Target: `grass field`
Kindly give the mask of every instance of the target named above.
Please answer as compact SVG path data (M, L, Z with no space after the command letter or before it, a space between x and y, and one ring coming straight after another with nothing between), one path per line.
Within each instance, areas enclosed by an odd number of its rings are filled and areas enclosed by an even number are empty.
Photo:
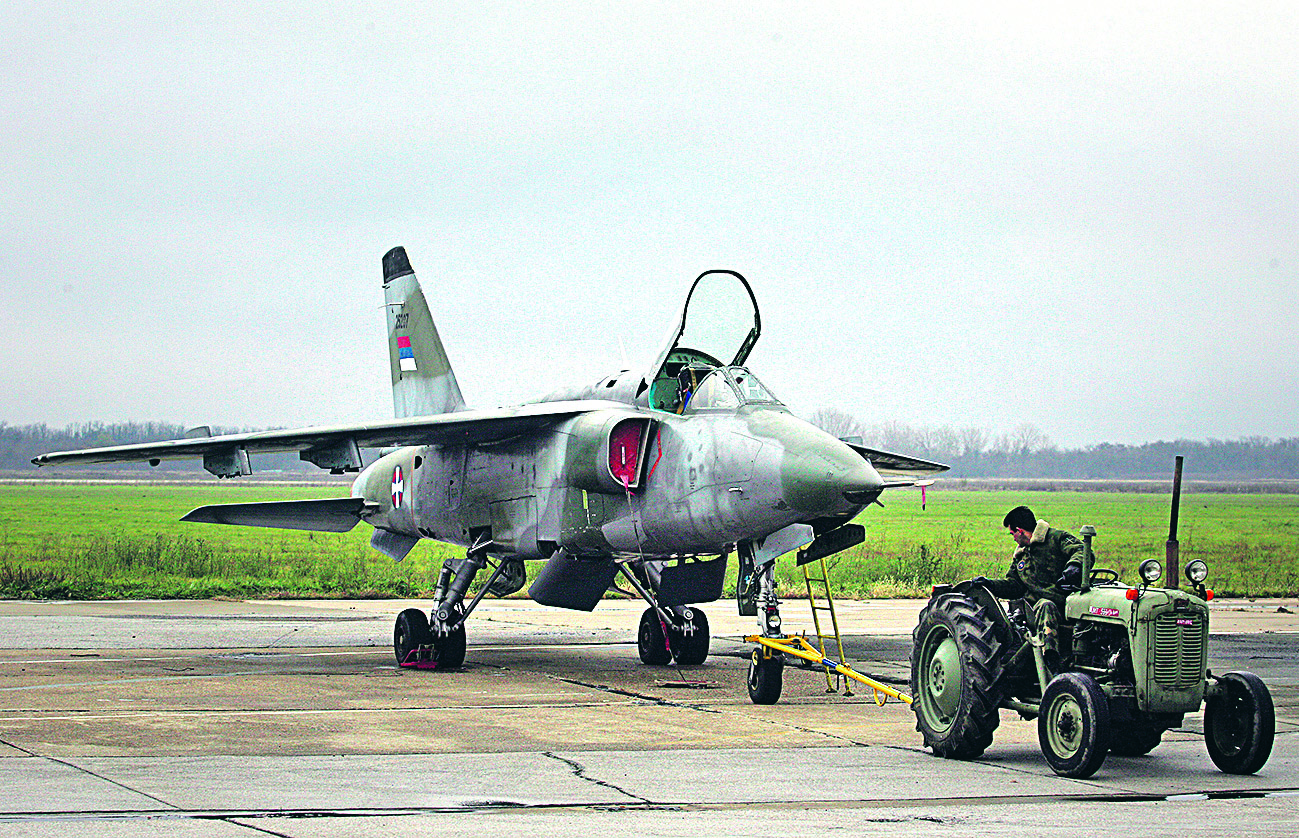
M294 596L412 597L430 594L441 561L456 549L425 541L402 563L395 563L368 547L370 528L363 525L344 535L180 523L179 516L203 504L339 496L337 488L226 484L200 486L32 484L0 485L0 598L180 598ZM1085 523L1096 526L1098 565L1119 570L1125 580L1134 581L1136 563L1147 557L1163 558L1170 502L1166 495L1099 492L1026 492L946 491L930 490L928 510L922 511L915 493L888 494L885 508L871 507L860 519L868 531L865 543L827 560L836 595L875 598L926 595L931 584L979 575L1003 576L1013 545L999 524L1007 509L1024 502L1053 525L1075 532ZM1185 494L1182 500L1180 535L1182 563L1200 557L1210 565L1209 585L1218 595L1293 596L1299 591L1299 495ZM778 565L781 591L788 596L803 592L802 576L788 557Z

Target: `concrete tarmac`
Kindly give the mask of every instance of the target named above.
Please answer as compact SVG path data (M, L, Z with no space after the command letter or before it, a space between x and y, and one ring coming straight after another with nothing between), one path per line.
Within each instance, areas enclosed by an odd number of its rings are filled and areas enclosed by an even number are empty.
M822 673L787 667L783 699L776 706L753 706L744 688L748 647L738 639L753 627L725 601L705 606L715 635L707 664L681 668L641 666L633 640L641 604L606 601L592 614L545 609L525 600L485 601L470 621L467 666L455 673L399 669L391 653L392 617L409 603L395 601L0 603L0 789L0 835L445 835L463 829L483 834L568 835L616 831L629 835L805 835L904 831L914 835L982 835L1009 829L1024 834L1079 835L1119 829L1155 835L1206 834L1292 835L1299 810L1299 613L1296 602L1214 602L1211 664L1214 670L1250 669L1266 679L1277 703L1278 733L1271 761L1255 776L1235 777L1218 772L1204 749L1201 715L1194 714L1146 758L1110 757L1097 775L1083 782L1055 777L1038 752L1036 725L1007 712L985 758L965 763L936 759L921 749L910 708L893 701L878 707L869 694L828 694ZM838 608L850 662L886 682L904 684L918 601L840 602ZM784 609L787 629L811 629L805 602L789 602Z

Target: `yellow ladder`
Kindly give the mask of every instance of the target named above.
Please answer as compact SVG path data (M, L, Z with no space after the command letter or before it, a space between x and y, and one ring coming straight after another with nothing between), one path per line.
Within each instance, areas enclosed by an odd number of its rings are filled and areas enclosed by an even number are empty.
M845 655L828 579L828 571L824 557L814 561L801 564L820 653L823 659L829 657L830 653L827 649L827 640L833 638L837 647L838 661L844 661ZM842 684L844 696L852 696L851 682L835 669L828 667L824 669L827 682L827 692L838 692ZM833 633L826 633L822 631L819 612L828 612ZM814 587L814 583L824 591L824 604L819 604ZM820 566L820 577L812 575L814 565Z

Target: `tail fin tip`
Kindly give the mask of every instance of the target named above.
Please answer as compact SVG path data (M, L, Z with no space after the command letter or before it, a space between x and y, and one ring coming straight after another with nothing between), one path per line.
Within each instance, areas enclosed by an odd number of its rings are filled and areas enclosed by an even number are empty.
M399 277L414 274L404 247L398 245L384 255L382 260L383 270L383 280L384 286Z

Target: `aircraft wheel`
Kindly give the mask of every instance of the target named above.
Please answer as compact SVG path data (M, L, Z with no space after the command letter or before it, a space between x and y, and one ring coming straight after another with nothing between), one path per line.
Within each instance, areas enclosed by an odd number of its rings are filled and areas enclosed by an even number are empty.
M780 654L775 654L770 657L764 657L761 649L755 649L750 660L747 683L750 699L754 704L771 705L777 703L782 693L784 660Z
M1161 743L1163 729L1149 725L1131 725L1133 726L1115 727L1111 736L1110 753L1119 756L1141 756L1147 754Z
M466 655L466 648L467 644L465 627L462 622L456 629L444 636L435 636L431 638L431 650L427 659L436 662L436 669L457 669L463 666Z
M710 637L708 620L705 613L697 608L693 608L691 622L695 629L690 635L683 632L671 631L671 650L674 654L677 663L683 665L693 665L702 664L708 656Z
M1219 693L1207 700L1204 721L1206 745L1213 762L1223 772L1235 774L1251 774L1257 772L1269 758L1275 734L1275 718L1273 702L1267 687L1259 677L1250 672L1229 672L1219 679Z
M668 648L662 625L656 611L652 608L647 608L642 615L638 631L638 651L642 663L649 665L665 665L671 662L672 655Z
M1083 673L1069 672L1057 676L1048 684L1042 698L1038 720L1039 745L1054 772L1062 776L1081 779L1092 776L1104 761L1109 749L1110 733L1110 717L1108 700L1094 679Z
M394 652L398 665L409 665L425 658L428 646L431 641L428 619L422 611L412 608L400 613L396 619L394 630Z

